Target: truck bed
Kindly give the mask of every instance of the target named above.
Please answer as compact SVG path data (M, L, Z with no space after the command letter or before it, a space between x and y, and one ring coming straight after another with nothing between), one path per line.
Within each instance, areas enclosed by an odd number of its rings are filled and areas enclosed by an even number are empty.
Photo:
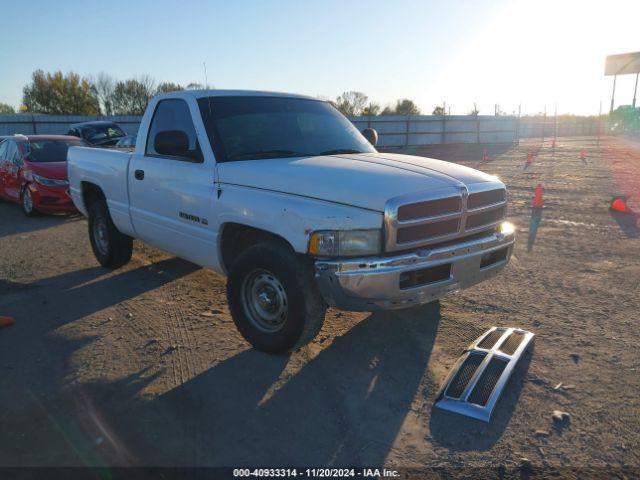
M131 225L129 214L128 183L128 170L132 153L115 149L108 149L88 147L71 147L68 152L68 175L70 187L70 193L75 205L83 214L87 215L86 206L82 197L82 182L100 186L106 198L114 223L124 231L131 231Z

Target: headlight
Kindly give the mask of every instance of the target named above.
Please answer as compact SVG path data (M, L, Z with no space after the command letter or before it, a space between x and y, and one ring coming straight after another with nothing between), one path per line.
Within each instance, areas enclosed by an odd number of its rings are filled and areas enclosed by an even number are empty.
M511 222L505 221L500 226L500 233L504 235L509 235L514 233L515 231L515 227Z
M382 240L381 230L375 229L373 230L326 231L318 231L313 233L310 238L309 245L309 253L318 256L356 256L371 255L380 253Z
M66 180L55 179L51 179L32 173L32 176L35 181L45 186L64 186L68 185L68 181Z

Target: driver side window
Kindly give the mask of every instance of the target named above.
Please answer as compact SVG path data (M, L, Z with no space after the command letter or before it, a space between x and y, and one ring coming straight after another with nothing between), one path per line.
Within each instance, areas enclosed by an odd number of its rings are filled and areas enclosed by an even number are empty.
M150 126L145 151L145 155L156 156L178 160L182 160L195 161L192 159L198 159L202 163L202 156L195 129L187 103L181 99L167 99L159 102L155 110ZM188 140L188 148L189 158L182 158L178 156L162 154L156 150L156 138L158 135L167 132L184 132Z

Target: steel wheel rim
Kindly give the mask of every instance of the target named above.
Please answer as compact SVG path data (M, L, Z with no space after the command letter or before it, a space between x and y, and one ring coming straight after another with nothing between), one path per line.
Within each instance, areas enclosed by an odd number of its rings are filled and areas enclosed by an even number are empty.
M241 294L243 307L245 314L253 325L262 332L273 333L280 331L285 325L288 312L288 301L286 292L280 281L269 271L257 268L246 276L242 284Z
M26 212L30 214L33 208L33 203L31 195L29 189L25 189L24 193L23 194L23 207L25 211Z
M108 248L109 244L108 239L107 227L103 217L99 216L94 219L93 226L93 232L94 242L98 250L102 255L106 255L108 252Z

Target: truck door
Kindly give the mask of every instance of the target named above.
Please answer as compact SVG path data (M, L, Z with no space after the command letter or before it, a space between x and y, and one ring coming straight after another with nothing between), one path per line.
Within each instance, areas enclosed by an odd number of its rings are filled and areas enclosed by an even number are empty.
M150 124L144 154L136 153L132 156L128 173L131 218L136 233L139 238L155 246L206 267L215 267L217 255L215 233L209 222L215 193L214 184L214 166L213 159L204 160L188 104L183 99L166 99L158 102ZM174 152L162 147L163 139L184 138L188 140L188 151Z

